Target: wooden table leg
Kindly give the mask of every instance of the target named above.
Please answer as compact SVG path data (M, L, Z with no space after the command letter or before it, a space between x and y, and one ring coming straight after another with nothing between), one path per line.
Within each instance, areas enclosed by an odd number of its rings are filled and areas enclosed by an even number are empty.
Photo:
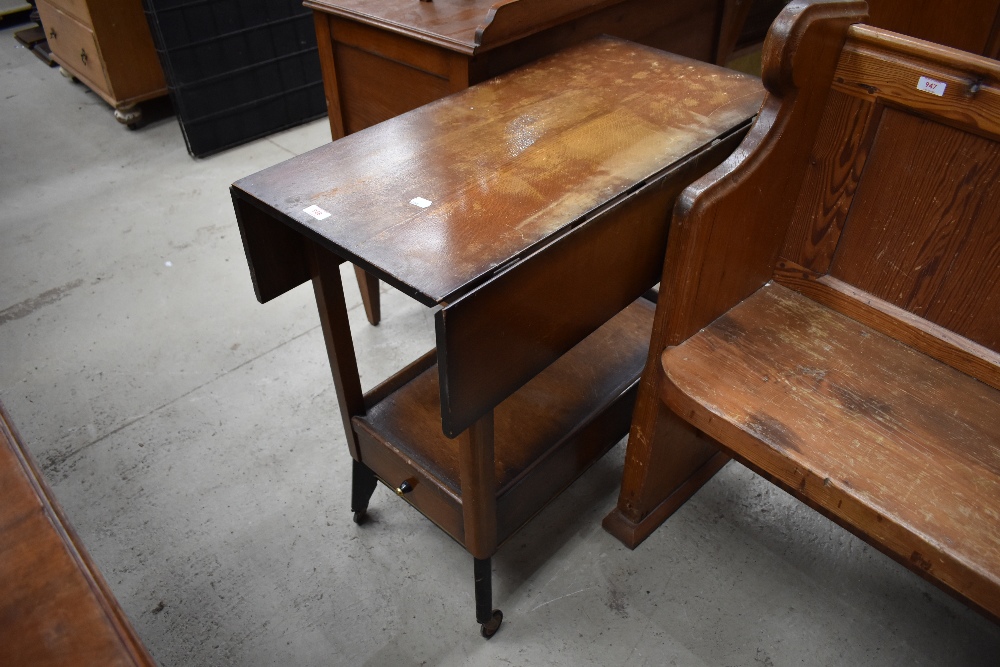
M497 519L494 440L494 414L492 409L459 436L460 475L466 549L474 556L474 573L477 621L481 624L481 634L488 639L498 630L503 618L502 611L492 608L492 588L491 557L496 550L497 542Z
M324 12L314 11L314 24L316 32L319 58L327 103L332 139L336 140L347 135L346 124L341 106L334 49L334 42L330 25L332 17ZM367 318L372 325L377 325L380 321L380 305L379 280L355 265L355 272Z
M349 322L340 270L341 258L315 244L309 244L308 255L316 301L346 437L351 455L355 462L352 471L352 498L351 505L355 522L361 524L364 519L369 500L376 486L376 479L372 471L362 462L351 418L365 413L364 401Z
M370 274L360 267L356 266L354 268L365 311L369 323L373 325L378 325L380 321L380 303L379 280L374 276Z

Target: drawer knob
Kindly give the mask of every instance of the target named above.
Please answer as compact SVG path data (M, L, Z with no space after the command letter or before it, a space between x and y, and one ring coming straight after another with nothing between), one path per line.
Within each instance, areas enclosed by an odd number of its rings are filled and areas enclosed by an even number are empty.
M57 33L54 28L51 28L49 32L49 38L52 39L56 39L57 37Z
M414 487L412 480L404 480L395 490L395 491L399 497L412 491Z
M80 55L82 63L86 66L88 63L88 56L85 50L86 49L81 49L81 53Z

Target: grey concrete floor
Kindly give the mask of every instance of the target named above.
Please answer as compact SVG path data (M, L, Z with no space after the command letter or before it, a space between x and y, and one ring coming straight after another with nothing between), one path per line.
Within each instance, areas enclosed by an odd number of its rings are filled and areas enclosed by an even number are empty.
M616 501L623 454L622 444L509 542L494 560L495 601L506 613L504 627L489 643L480 638L474 619L471 557L420 515L380 487L372 501L373 523L359 528L350 519L348 456L311 294L307 285L264 306L255 301L228 193L231 181L329 140L323 120L202 160L190 159L173 117L132 132L118 125L99 98L40 63L4 29L0 39L0 395L69 517L153 656L163 665L983 665L1000 665L1000 629L742 468L732 463L635 552L627 550L603 531L599 522ZM375 329L365 323L352 278L347 284L364 385L370 387L433 345L432 312L391 290L384 292L384 323Z

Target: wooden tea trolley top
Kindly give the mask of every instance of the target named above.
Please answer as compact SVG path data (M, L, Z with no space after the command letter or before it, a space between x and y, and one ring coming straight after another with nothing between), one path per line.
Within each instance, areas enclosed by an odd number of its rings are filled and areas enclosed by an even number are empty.
M434 305L454 298L516 259L543 245L611 202L745 121L757 108L761 94L759 84L749 77L606 36L461 92L238 181L234 186L235 195L255 201L283 215L287 223L425 304ZM263 301L272 296L258 265L257 294ZM255 239L247 239L250 261L257 264ZM315 217L308 212L313 205L322 209ZM678 94L678 82L689 84ZM518 85L506 85L515 76Z

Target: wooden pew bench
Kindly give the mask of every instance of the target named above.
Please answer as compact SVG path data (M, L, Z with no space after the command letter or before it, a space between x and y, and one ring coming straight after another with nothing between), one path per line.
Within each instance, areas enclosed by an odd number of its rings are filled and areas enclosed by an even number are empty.
M622 496L604 525L633 548L732 456L916 572L996 619L1000 616L1000 93L1000 63L863 25L863 2L795 2L778 18L766 43L764 81L769 93L757 123L733 157L685 191L676 206L653 336L630 438Z

